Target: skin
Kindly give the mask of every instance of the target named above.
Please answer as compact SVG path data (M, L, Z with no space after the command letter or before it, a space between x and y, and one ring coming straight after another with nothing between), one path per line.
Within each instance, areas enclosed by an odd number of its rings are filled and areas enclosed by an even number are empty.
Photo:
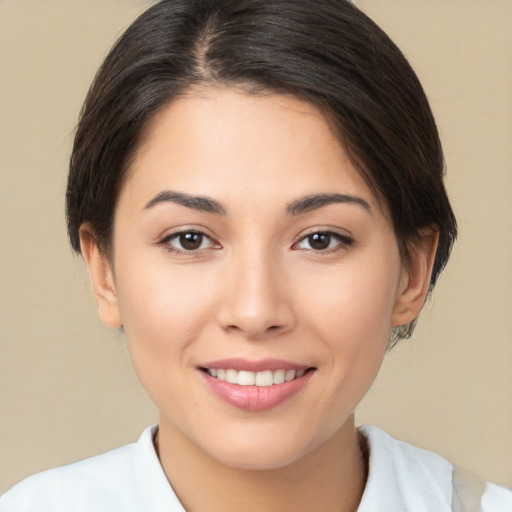
M409 267L403 267L386 205L379 205L333 136L323 117L309 104L284 96L252 96L230 89L213 88L192 92L166 106L152 121L122 189L115 214L112 262L103 257L87 224L81 227L82 252L88 267L102 321L113 327L124 326L128 348L137 376L161 412L157 447L164 470L187 511L269 510L356 510L364 488L366 473L352 413L375 378L384 357L391 327L409 322L418 314L426 296L437 238L434 230L423 230ZM198 367L208 361L236 357L253 360L277 358L315 368L305 386L295 396L268 410L257 412L240 409L219 399L204 382ZM222 213L204 211L169 200L157 200L165 190L209 198L219 204ZM291 215L289 206L313 194L338 194L357 199L349 202L333 202ZM198 249L186 250L175 233L181 230L205 233ZM310 234L332 232L327 249L314 249Z

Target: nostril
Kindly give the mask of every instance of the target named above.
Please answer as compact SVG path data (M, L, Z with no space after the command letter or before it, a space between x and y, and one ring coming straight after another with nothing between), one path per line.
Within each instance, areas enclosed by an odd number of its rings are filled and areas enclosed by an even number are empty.
M255 339L275 336L290 330L295 324L295 316L292 310L285 304L278 304L272 305L259 301L257 296L251 296L244 301L239 298L228 301L224 304L220 305L217 315L217 320L219 325L223 331L235 334L240 334L248 338Z

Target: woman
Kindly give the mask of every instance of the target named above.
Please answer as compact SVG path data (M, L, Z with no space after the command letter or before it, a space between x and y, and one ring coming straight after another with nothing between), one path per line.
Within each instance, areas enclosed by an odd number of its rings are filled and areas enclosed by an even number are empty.
M440 457L394 440L376 428L355 429L353 411L374 380L388 346L410 335L420 309L446 263L457 230L442 181L443 158L435 123L418 80L397 48L370 20L346 1L161 1L134 23L107 57L87 97L73 147L67 195L68 230L73 248L84 256L103 323L123 330L136 373L160 412L159 426L146 429L138 443L77 464L34 476L3 496L0 510L335 510L339 511L414 510L510 510L510 492L465 476Z

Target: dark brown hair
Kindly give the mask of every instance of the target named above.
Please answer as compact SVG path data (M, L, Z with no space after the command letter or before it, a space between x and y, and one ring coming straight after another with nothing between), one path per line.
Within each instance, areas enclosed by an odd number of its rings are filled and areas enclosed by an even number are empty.
M271 93L291 95L314 105L324 114L356 167L378 198L388 205L403 260L407 262L420 229L427 226L435 226L440 236L431 282L433 287L448 258L456 233L456 222L443 184L444 160L437 129L427 99L414 72L401 52L380 28L347 0L164 0L151 7L128 28L106 58L91 87L82 110L72 152L66 200L69 237L74 250L80 252L79 229L84 221L90 224L103 252L110 255L113 217L117 199L132 158L149 123L158 110L195 85L221 85L238 87L250 94ZM414 325L410 324L395 331L396 338L410 336Z

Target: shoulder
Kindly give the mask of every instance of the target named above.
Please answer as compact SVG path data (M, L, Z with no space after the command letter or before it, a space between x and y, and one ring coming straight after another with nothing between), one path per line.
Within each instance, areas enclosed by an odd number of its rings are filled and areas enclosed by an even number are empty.
M453 469L453 465L437 454L413 446L409 444L395 439L377 427L365 426L358 430L366 440L369 453L369 473L359 512L383 512L387 510L413 510L417 512L446 512L451 511L451 500L452 490L451 477Z
M481 504L482 512L512 512L512 490L507 488L490 483L486 483L485 492L482 498Z
M512 492L508 489L484 482L474 475L454 467L451 463L436 453L421 449L393 438L377 427L366 426L358 429L366 440L369 452L369 474L361 505L358 512L378 512L388 510L413 510L417 512L445 512L458 511L463 512L477 510L484 512L512 512Z
M101 496L103 501L110 501L115 495L115 491L109 488L111 477L106 480L101 477L110 472L111 476L121 469L121 480L125 480L127 475L123 468L123 460L129 457L130 451L129 447L124 447L117 450L73 464L45 471L27 478L15 486L0 499L0 511L4 512L27 510L33 510L36 503L44 510L63 510L69 503L84 505L94 501L96 496Z
M0 499L0 512L35 510L36 503L40 510L64 510L74 506L77 510L108 510L111 503L118 500L120 488L133 489L134 480L132 459L134 455L134 445L127 445L104 454L69 465L48 470L29 477L15 486Z
M159 510L160 506L153 508L150 502L160 500L171 511L183 509L173 507L174 494L166 479L153 446L153 433L156 427L150 427L144 431L137 443L127 445L112 451L69 465L45 471L30 477L16 485L0 498L0 512L27 512L47 510L56 511L88 511L93 510L98 512L146 510Z

